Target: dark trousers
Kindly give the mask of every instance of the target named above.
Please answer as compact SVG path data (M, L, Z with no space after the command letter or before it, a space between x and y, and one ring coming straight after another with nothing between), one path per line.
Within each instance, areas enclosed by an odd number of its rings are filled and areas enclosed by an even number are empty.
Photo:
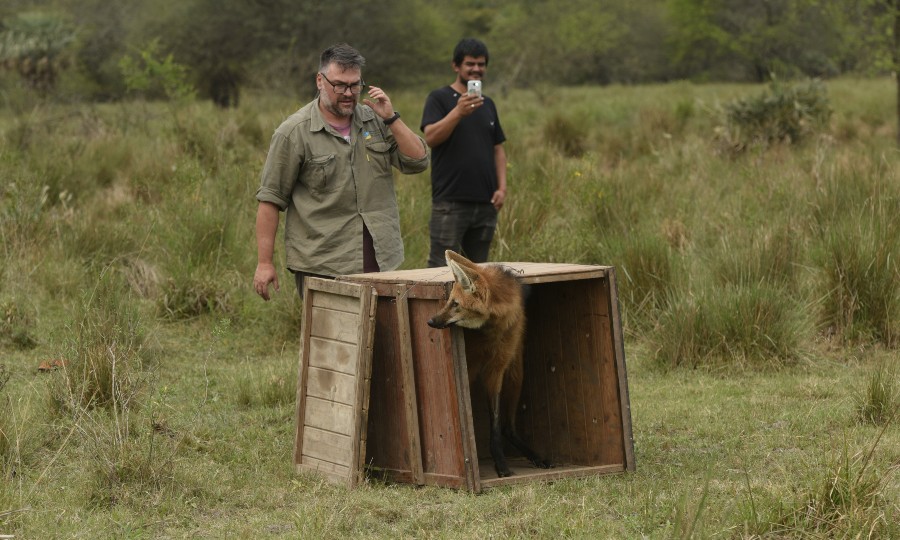
M497 211L491 203L438 202L432 204L432 212L429 225L431 245L428 261L428 267L446 266L445 250L449 249L461 254L474 262L486 262L497 223Z

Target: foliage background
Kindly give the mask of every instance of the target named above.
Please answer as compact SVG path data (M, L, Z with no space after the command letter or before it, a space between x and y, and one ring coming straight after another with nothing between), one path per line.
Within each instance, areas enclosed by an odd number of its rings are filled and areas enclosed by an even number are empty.
M434 84L446 80L453 46L460 37L473 36L485 40L497 61L491 68L490 82L500 90L562 84L630 84L676 80L762 82L774 75L783 79L884 73L892 69L895 49L892 32L897 7L885 0L793 0L748 2L741 0L530 0L450 0L443 2L400 0L319 2L311 0L247 0L220 2L212 0L9 0L0 7L0 36L6 36L6 47L0 47L6 66L26 77L23 54L35 65L44 57L61 79L48 86L60 100L118 100L127 90L117 66L123 57L137 54L155 42L162 57L171 54L174 62L186 66L200 95L227 107L237 104L241 89L262 89L296 95L309 95L319 52L332 43L348 40L368 58L367 77L387 89ZM44 45L29 41L20 24L22 16L44 19ZM9 103L13 78L0 87Z

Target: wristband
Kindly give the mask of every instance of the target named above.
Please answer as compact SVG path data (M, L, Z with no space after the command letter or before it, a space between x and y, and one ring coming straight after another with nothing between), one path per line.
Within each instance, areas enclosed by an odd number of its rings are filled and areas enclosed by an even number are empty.
M400 118L400 113L395 111L393 115L387 119L383 120L384 125L388 126Z

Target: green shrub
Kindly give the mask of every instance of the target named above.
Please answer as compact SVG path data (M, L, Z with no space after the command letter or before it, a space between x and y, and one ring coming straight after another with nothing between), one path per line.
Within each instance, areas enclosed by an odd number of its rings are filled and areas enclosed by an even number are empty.
M758 145L765 146L778 142L798 143L826 127L832 113L826 88L819 80L812 80L802 84L785 84L774 80L766 92L753 97L738 99L725 105L726 129L725 140L735 151Z

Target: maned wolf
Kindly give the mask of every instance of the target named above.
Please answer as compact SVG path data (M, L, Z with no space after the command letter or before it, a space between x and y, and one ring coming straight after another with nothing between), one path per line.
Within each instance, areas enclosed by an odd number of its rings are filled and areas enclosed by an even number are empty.
M498 265L478 265L448 249L445 253L446 261L456 279L449 298L443 309L428 321L429 326L440 329L453 325L478 331L467 334L466 358L470 385L479 380L488 394L490 414L490 450L499 478L512 475L503 452L503 436L538 468L550 468L550 463L542 459L516 435L515 417L522 386L523 368L522 352L525 327L525 314L522 287L510 270ZM501 420L501 402L505 411L505 422Z

